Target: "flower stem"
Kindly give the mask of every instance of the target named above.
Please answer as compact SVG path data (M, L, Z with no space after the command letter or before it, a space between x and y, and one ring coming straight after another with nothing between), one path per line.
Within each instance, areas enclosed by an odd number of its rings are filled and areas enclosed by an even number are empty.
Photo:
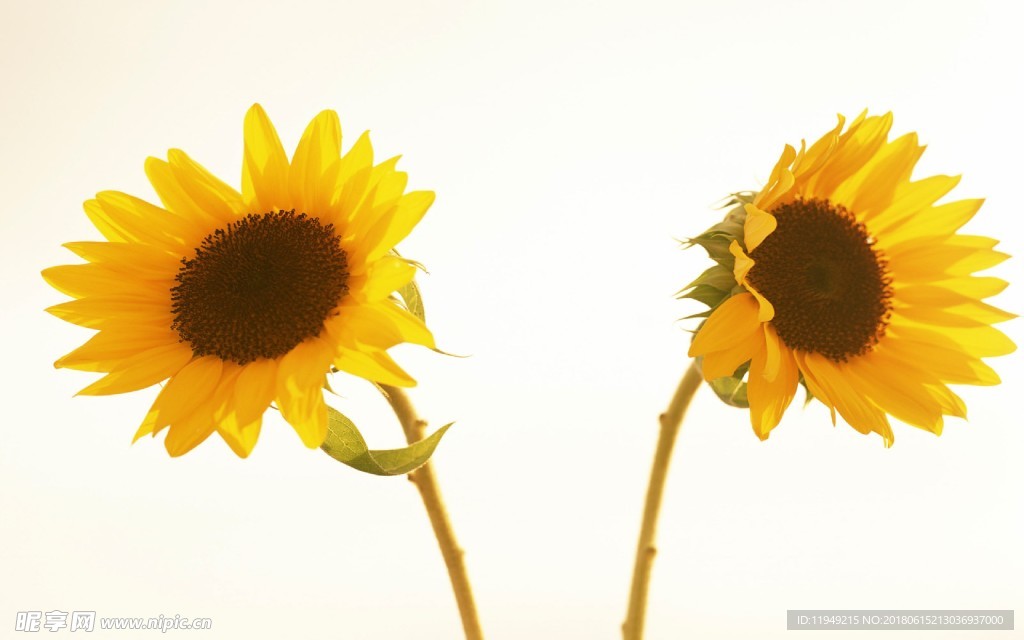
M655 539L658 518L672 452L684 415L702 380L697 364L693 360L683 376L667 410L659 416L660 432L650 476L637 548L627 613L622 628L624 640L642 640L648 592L653 562L656 554Z
M447 568L463 626L466 640L482 640L483 636L464 560L464 553L458 544L442 498L432 462L428 462L408 475L419 491L431 523ZM402 426L409 445L422 440L425 435L426 422L419 418L407 394L399 388L382 385L390 404Z

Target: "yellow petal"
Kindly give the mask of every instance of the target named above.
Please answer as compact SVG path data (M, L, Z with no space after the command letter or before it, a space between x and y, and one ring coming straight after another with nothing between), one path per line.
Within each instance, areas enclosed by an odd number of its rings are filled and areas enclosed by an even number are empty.
M280 359L277 377L276 395L279 408L283 417L291 424L307 447L316 448L322 444L327 435L327 411L322 392L323 386L333 350L329 344L317 337L301 343Z
M219 358L208 356L192 360L170 379L158 395L135 437L136 440L143 435L158 432L165 427L183 420L193 413L210 398L220 380L223 364Z
M58 368L68 368L80 370L109 372L120 362L139 353L159 346L178 343L178 335L170 329L162 328L151 329L139 328L132 332L103 330L97 333L81 346L56 361L54 365Z
M888 113L882 116L875 116L856 121L850 127L848 131L841 136L835 149L828 161L828 166L821 170L808 185L808 197L829 198L838 186L855 174L876 155L885 143L892 124L892 114Z
M764 188L759 192L754 201L754 205L765 210L772 208L777 202L785 196L794 184L794 176L790 167L796 157L796 151L792 146L787 144L779 160L776 164L768 181Z
M990 248L996 243L988 238L973 236L953 236L941 241L931 239L919 241L909 241L884 250L889 262L889 269L895 276L894 280L908 283L913 282L928 282L953 277L962 277L998 265L1010 256Z
M114 191L105 191L98 193L95 200L87 201L84 206L87 216L109 240L117 242L137 242L154 246L164 250L180 254L192 233L188 221L171 212L129 195Z
M888 447L892 445L894 437L886 415L869 401L861 390L851 383L851 379L845 372L845 365L834 363L818 354L810 353L803 360L813 373L817 381L826 391L829 397L844 420L858 431L865 434L873 432L880 434Z
M824 166L839 143L839 138L845 123L845 117L841 114L837 114L838 123L836 127L824 135L811 146L805 153L801 153L794 162L795 190L802 192L810 179Z
M242 195L244 200L255 211L266 212L284 208L288 198L287 182L289 166L288 159L275 128L260 104L254 104L246 114L244 125L244 153L242 183Z
M909 133L887 144L859 171L840 185L831 196L831 202L845 206L861 219L869 219L874 214L890 205L896 196L899 188L909 180L913 168L925 148L918 144L917 133Z
M832 425L836 426L836 413L835 406L829 395L828 391L823 384L819 382L812 369L807 363L808 353L794 350L793 355L804 382L812 396L819 401L829 409Z
M146 388L158 383L179 372L192 358L191 348L178 343L160 345L146 350L124 359L112 368L110 373L79 391L77 395L108 395L128 392Z
M415 191L407 194L401 198L393 214L378 221L370 231L365 240L369 249L367 259L375 260L392 250L401 240L405 238L422 218L433 202L435 197L433 192L425 191Z
M172 278L157 282L142 280L138 275L125 271L119 271L105 265L91 264L53 266L43 270L41 274L46 282L59 291L72 297L133 295L153 299L163 296L167 297L173 282Z
M340 158L341 136L341 128L337 115L334 111L324 110L310 122L302 136L293 157L289 174L289 186L293 204L312 216L317 216L322 213L314 209L317 203L330 201L334 188L334 182L325 185L322 179L332 165Z
M965 277L942 281L937 281L933 284L913 284L905 286L895 286L893 300L902 304L947 307L979 300L996 295L1004 290L1009 283L998 278L990 277Z
M777 222L776 217L750 204L745 205L746 217L744 225L744 243L746 250L752 252L777 228Z
M401 335L404 342L424 346L432 349L436 347L433 335L423 321L405 309L398 306L394 301L388 300L370 306L376 311L380 313L396 326Z
M377 383L400 387L411 387L416 385L415 380L392 360L386 353L380 352L343 349L335 359L334 364L339 370Z
M764 334L765 354L764 366L762 375L767 381L771 382L775 380L779 372L783 355L786 347L779 338L773 325L766 323L762 326Z
M397 256L388 255L381 258L373 263L369 268L367 280L361 291L366 300L374 302L386 299L390 295L413 280L416 273L416 268L406 260Z
M960 350L944 348L933 344L900 339L898 333L894 332L893 339L888 339L879 345L879 350L905 362L910 362L936 376L944 382L957 384L994 385L1000 382L998 374L978 358L973 357Z
M883 410L906 423L938 434L942 432L943 421L941 408L926 387L922 378L912 367L876 351L851 359L843 369L856 379L856 387L863 389L873 402Z
M932 205L954 188L960 181L959 176L936 175L919 181L906 184L899 190L893 203L869 221L870 230L883 246L892 246L911 239L923 237L941 237L950 235L969 220L983 203L982 199L958 201L938 206Z
M959 327L973 327L984 326L1016 318L1017 316L982 302L968 300L955 305L945 306L894 306L893 313L897 314L923 324Z
M237 422L241 425L250 424L265 412L274 398L276 393L278 360L260 359L244 366L235 385L234 405L237 416Z
M750 407L750 417L753 429L761 440L766 439L771 430L775 428L794 397L799 382L799 372L792 353L788 348L782 345L778 352L778 360L774 379L769 380L765 374L767 349L763 348L753 355L747 383L747 395ZM773 331L766 324L766 329Z
M236 415L233 414L217 425L217 431L235 454L242 458L247 458L255 447L261 430L262 420L262 414L249 423L238 424Z
M118 295L92 296L55 305L45 309L51 314L68 322L82 326L99 329L106 328L111 322L124 322L148 326L158 325L171 326L172 319L169 298L164 300L133 295Z
M739 245L737 241L733 240L730 246L730 251L734 257L734 276L737 282L749 291L757 300L759 309L757 318L762 322L767 322L774 318L774 306L747 280L747 275L756 262L748 256Z
M997 329L989 326L964 328L958 327L928 327L905 321L898 317L893 317L887 332L904 340L938 346L949 350L958 351L976 357L991 357L1011 354L1016 350L1016 346L1007 336Z
M214 380L212 386L213 390L205 400L197 405L188 415L175 421L171 424L165 439L165 448L172 457L177 457L186 453L204 441L216 430L218 422L223 413L225 404L229 402L234 381L241 367L233 363L223 363L219 378Z
M171 149L167 154L172 173L182 189L197 206L223 223L229 223L247 212L247 207L237 191L216 177L181 150Z
M750 294L742 293L729 298L716 308L694 337L688 352L689 357L705 355L711 352L727 349L737 341L742 340L759 329L761 323L758 319L758 308L756 299Z
M102 242L84 241L82 242L69 242L62 245L80 257L94 264L100 264L135 274L147 279L172 279L180 267L180 253L163 250L148 245L126 242Z
M720 377L731 376L739 366L751 360L754 353L763 347L764 337L756 330L745 337L737 337L734 343L724 350L711 352L703 356L701 367L705 380L711 381Z
M219 217L207 212L194 201L178 182L173 169L169 163L154 157L148 157L145 163L145 171L150 182L164 206L173 213L189 222L193 229L202 229L204 236L211 231L223 225L226 221ZM195 245L195 242L189 242L188 245Z

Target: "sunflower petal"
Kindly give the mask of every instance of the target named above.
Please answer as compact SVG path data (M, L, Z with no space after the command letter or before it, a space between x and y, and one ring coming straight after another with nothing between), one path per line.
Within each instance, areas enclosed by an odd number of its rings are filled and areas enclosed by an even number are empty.
M406 260L397 256L385 256L370 265L366 282L362 289L362 293L368 301L374 302L386 299L390 295L414 279L416 272L416 268Z
M289 185L293 205L311 215L319 214L312 209L318 202L329 200L333 194L334 183L325 184L323 180L324 176L340 157L341 137L341 128L336 112L325 109L310 122L302 136L293 156L289 176Z
M816 379L826 390L836 409L848 424L863 434L874 432L882 436L886 446L891 446L894 437L885 413L869 401L862 392L855 387L842 369L843 365L838 365L818 354L810 353L805 358L805 362L810 368Z
M322 390L332 351L329 345L321 339L313 338L298 345L281 359L277 375L276 396L282 416L291 424L307 447L314 448L321 446L327 432L327 412Z
M414 191L403 196L392 214L379 220L370 231L365 241L368 247L368 260L375 260L393 249L401 240L405 238L420 221L434 201L435 196L433 192L427 191Z
M751 204L745 205L746 217L744 224L744 245L749 253L754 251L763 241L768 236L777 229L777 219L771 214L766 212Z
M343 349L335 359L333 364L340 370L378 383L399 387L411 387L416 385L415 380L393 361L386 353L351 349Z
M171 149L167 154L172 173L182 189L197 206L223 223L229 223L246 212L247 208L240 193L213 175L209 171L189 157L185 152L178 149Z
M793 400L798 384L799 372L791 350L781 344L775 365L776 369L773 379L769 380L766 371L768 348L763 348L753 355L747 383L747 396L750 407L750 419L756 435L762 440L767 439L771 430L777 426L783 414ZM769 325L765 325L765 333L775 332Z
M690 358L727 349L737 341L742 340L759 329L761 323L758 319L758 306L753 294L742 293L729 298L715 309L694 337L688 352Z
M734 274L736 281L740 284L755 297L758 303L758 319L762 322L767 322L774 318L775 313L773 305L748 281L747 275L756 262L748 256L739 245L737 241L733 240L729 248L734 258Z
M108 395L128 392L146 388L158 383L179 372L192 358L191 348L178 343L173 343L153 347L122 360L111 369L110 373L79 391L77 395Z
M244 154L242 178L242 198L254 210L269 211L284 208L287 200L287 186L289 162L276 130L263 108L258 104L254 104L246 114L244 125Z
M751 360L754 353L763 347L764 339L762 335L755 330L744 338L739 338L727 348L723 350L710 352L703 356L701 368L705 380L710 381L723 377L733 375L739 366Z

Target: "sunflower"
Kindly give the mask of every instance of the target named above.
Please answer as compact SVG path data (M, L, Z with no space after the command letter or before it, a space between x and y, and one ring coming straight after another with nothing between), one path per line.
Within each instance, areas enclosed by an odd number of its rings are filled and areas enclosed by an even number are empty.
M972 199L935 204L956 186L960 177L939 175L911 182L911 173L924 149L914 132L889 141L892 115L866 117L865 111L844 130L845 118L809 148L786 146L765 187L758 193L735 194L736 207L724 221L691 241L704 247L717 263L688 287L688 295L713 307L692 341L689 354L700 358L704 378L749 411L753 429L762 440L776 427L800 385L830 410L834 425L837 413L859 433L879 433L888 447L894 439L888 416L940 435L944 416L966 417L966 406L947 384L995 385L1000 378L981 358L1008 354L1016 346L991 324L1015 317L982 301L1008 286L1002 279L973 275L1009 257L994 249L997 240L957 232L978 211L984 200Z
M104 191L84 204L86 214L107 241L64 244L88 263L53 267L42 272L47 283L75 299L47 309L61 319L98 331L85 344L56 361L55 366L107 374L81 390L84 395L106 395L141 390L166 380L134 438L168 429L164 444L172 457L188 452L216 431L239 457L248 456L257 441L264 413L273 403L309 448L320 446L327 434L327 408L322 394L328 372L335 369L391 386L413 386L416 382L387 355L388 348L404 342L434 347L433 337L422 321L403 308L392 294L411 282L417 268L392 250L410 232L433 202L433 192L406 192L406 174L396 170L397 157L374 165L373 149L366 133L342 156L340 123L334 111L323 111L308 125L290 161L270 120L258 104L245 115L241 193L222 182L180 150L170 150L167 161L149 157L144 167L163 207L120 192Z

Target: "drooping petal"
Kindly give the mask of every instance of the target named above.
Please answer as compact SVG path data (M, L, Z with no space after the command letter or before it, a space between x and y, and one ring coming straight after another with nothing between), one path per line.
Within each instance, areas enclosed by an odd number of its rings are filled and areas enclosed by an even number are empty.
M881 435L887 446L891 446L894 437L885 413L870 402L865 395L851 383L851 379L842 370L843 365L839 365L818 354L808 353L804 361L813 373L816 380L825 390L836 409L848 424L863 434L874 432Z
M756 263L743 250L735 239L730 246L730 251L734 258L734 278L740 284L756 298L759 307L758 318L760 322L767 322L774 318L775 312L773 305L749 282L747 275Z
M777 228L777 219L771 214L766 212L751 204L745 205L746 218L744 224L744 245L749 253L754 251L763 241L767 237Z
M703 356L701 368L705 380L710 381L726 376L730 376L737 370L739 366L751 360L754 353L763 348L764 339L761 333L755 330L744 337L737 337L734 343L724 350L710 352Z
M758 303L752 294L742 293L729 298L719 306L715 310L696 334L687 354L691 357L705 355L710 352L725 350L737 341L745 338L759 329L761 323L758 317Z
M323 396L323 386L333 350L329 344L318 338L314 338L301 343L281 359L277 373L276 398L283 417L291 424L307 447L316 448L322 444L327 434L327 411Z
M773 379L769 379L766 370L768 348L763 348L753 355L747 383L747 396L750 406L750 415L751 423L756 435L762 440L767 438L771 430L777 426L783 414L793 400L799 382L799 372L791 350L782 345L777 354L777 361L774 365L776 369ZM765 325L766 333L775 331L769 325Z

